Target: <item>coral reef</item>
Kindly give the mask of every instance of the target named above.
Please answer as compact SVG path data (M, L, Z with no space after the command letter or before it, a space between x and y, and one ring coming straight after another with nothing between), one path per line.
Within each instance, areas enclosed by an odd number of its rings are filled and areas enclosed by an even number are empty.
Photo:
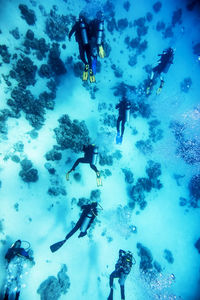
M173 27L177 24L181 24L182 22L181 17L182 19L182 9L177 9L177 10L173 12L172 20L171 23Z
M154 3L153 8L154 12L158 13L160 10L162 6L162 4L159 0L158 2Z
M40 299L43 300L52 300L59 299L62 294L66 294L70 286L70 280L68 275L66 274L67 270L67 266L64 264L59 272L58 271L57 278L54 276L49 276L46 280L41 283L37 291L37 292L40 296Z
M130 169L126 168L123 168L121 169L125 176L125 182L129 184L132 184L134 181L133 174Z
M47 161L52 160L50 161L61 160L62 158L62 153L61 153L57 150L55 146L54 146L52 150L48 151L45 155L45 157Z
M36 19L35 12L27 7L27 5L20 4L19 7L19 8L21 12L22 18L26 20L24 21L26 21L28 25L34 25L36 21Z
M38 179L38 173L37 169L31 167L33 166L31 161L27 159L23 159L25 160L22 160L20 164L21 164L22 169L19 173L19 175L22 179L23 181L28 183L29 182L36 182Z
M136 147L142 154L147 155L152 153L153 151L153 149L150 139L146 139L148 140L141 140L137 141L135 145L136 145Z
M0 45L0 54L4 63L8 63L6 64L10 63L10 59L11 55L8 51L8 47L5 45Z
M129 1L125 1L123 4L124 9L128 12L130 8L130 2Z
M121 31L125 30L128 26L128 20L126 18L118 20L117 25L118 30Z
M190 77L186 77L188 78L184 78L184 79L180 84L180 88L182 92L187 93L188 93L191 87L192 83L192 81Z
M52 72L56 73L54 74L57 75L61 75L66 73L67 71L64 64L60 58L60 53L59 44L57 43L53 43L51 49L50 48L48 59L48 63L51 68Z
M200 237L196 242L194 246L195 246L195 247L199 253L200 255Z
M16 40L20 39L20 35L18 27L16 27L16 28L10 31L9 31Z
M150 122L148 122L149 126L149 137L152 141L153 142L155 143L163 138L163 130L159 128L156 128L160 125L160 121L159 121L155 119Z
M102 166L107 165L112 166L113 164L113 159L112 155L108 155L106 152L102 152L101 154L100 152L99 159L99 164Z
M200 198L200 174L196 174L198 175L195 175L191 178L189 183L188 186L191 199L191 204L193 207L197 207L198 201Z
M84 121L79 122L78 120L73 120L73 123L70 119L68 115L64 115L58 120L59 124L59 127L55 128L54 130L56 137L57 142L61 147L62 150L67 149L71 149L76 153L80 153L78 152L82 151L84 145L89 145L90 141L89 134L89 132Z

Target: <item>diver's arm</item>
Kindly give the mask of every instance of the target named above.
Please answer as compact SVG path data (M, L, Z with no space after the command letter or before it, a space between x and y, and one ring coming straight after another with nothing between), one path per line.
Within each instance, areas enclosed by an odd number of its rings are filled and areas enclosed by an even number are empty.
M70 41L71 37L75 32L77 28L77 23L75 23L69 33L69 39Z

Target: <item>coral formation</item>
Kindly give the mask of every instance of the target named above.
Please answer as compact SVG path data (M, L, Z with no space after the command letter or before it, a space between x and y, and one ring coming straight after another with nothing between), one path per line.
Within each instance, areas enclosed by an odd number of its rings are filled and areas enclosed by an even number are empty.
M28 25L34 25L36 21L36 17L35 12L27 7L27 5L20 4L19 7L19 8L21 12L22 18L26 20L24 21L26 21Z

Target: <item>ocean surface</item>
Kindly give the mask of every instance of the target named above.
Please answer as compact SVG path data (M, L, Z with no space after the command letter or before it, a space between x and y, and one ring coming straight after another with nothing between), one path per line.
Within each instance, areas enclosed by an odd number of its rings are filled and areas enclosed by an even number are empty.
M16 240L22 240L22 248L31 248L34 261L22 274L20 287L15 286L11 293L20 288L20 299L25 300L65 300L100 300L107 299L110 291L109 276L114 271L120 249L131 251L136 262L125 282L125 300L171 299L200 300L200 212L199 208L200 190L200 45L200 1L170 0L166 1L124 0L93 1L83 0L36 1L0 0L0 244L0 299L3 299L8 280L8 265L4 255ZM82 80L84 65L79 56L79 49L74 34L69 41L68 34L81 13L89 22L95 19L98 11L103 12L104 24L103 44L105 52L105 58L97 57L95 83ZM84 238L78 238L78 231L56 252L50 252L50 245L63 240L80 217L81 205L98 201L98 214ZM102 186L97 186L96 175L88 164L80 164L66 182L66 174L71 168L76 159L83 156L82 148L87 142L98 146L98 162L96 166L101 175ZM154 82L149 94L147 88L152 69L157 65L163 51L170 47L174 50L174 59L167 72L163 74L164 85L159 92L160 78ZM131 104L130 119L126 124L122 144L116 144L118 110L114 108L125 94ZM120 287L116 278L114 284L114 299L120 299Z

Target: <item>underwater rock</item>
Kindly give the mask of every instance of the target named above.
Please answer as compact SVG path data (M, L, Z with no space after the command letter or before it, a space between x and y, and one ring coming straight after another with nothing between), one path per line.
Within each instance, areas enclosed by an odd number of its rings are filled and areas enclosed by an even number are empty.
M52 110L54 109L55 101L53 100L57 97L56 96L55 92L47 93L49 92L44 92L40 94L39 97L39 101L41 105L47 109Z
M153 264L154 267L159 274L162 270L162 268L160 264L156 261L154 261Z
M20 10L22 15L21 17L26 21L28 25L34 25L36 21L36 19L35 12L31 9L28 8L27 5L20 4L19 7Z
M107 20L107 30L112 34L114 30L117 30L117 26L115 18L111 18L110 20Z
M118 20L117 25L119 31L122 31L128 27L128 22L127 18L122 19Z
M159 121L155 119L150 122L148 122L149 126L149 137L152 141L153 142L155 143L163 138L163 130L158 128L156 128L160 125L160 121Z
M146 14L146 18L148 22L151 22L153 19L153 14L149 12Z
M106 113L104 113L103 118L103 124L110 127L114 128L116 125L117 120L115 115L111 115Z
M182 206L183 206L187 205L187 201L188 202L186 198L182 197L180 197L179 200L179 205Z
M184 79L180 84L180 88L182 92L188 93L189 89L190 90L192 83L192 81L190 77L188 77Z
M190 140L189 140L181 139L183 140L178 140L179 144L178 148L177 146L176 154L185 160L186 163L190 164L194 164L200 162L200 143L199 141L194 139Z
M123 76L123 72L121 68L116 66L115 64L112 64L111 67L114 71L114 73L115 77L120 78Z
M20 160L19 156L15 155L14 154L11 158L13 162L18 163L20 162Z
M173 12L172 20L171 22L173 27L177 24L181 24L182 22L181 17L182 19L182 9L177 9L177 10Z
M55 94L56 94L57 86L56 81L52 79L48 81L46 85L47 85L48 89L50 90Z
M31 161L27 159L25 159L21 161L21 166L24 171L26 171L30 169L30 167L31 169L33 165Z
M99 158L99 164L102 166L107 165L112 166L113 164L113 159L112 155L107 155L105 151L104 153L100 153Z
M73 176L75 180L75 181L80 182L81 180L81 174L78 172L77 172L73 174Z
M60 41L64 41L69 32L68 25L69 27L70 23L74 21L75 23L75 18L73 17L61 15L57 14L56 11L51 9L50 13L46 20L46 32L47 34L51 40Z
M123 4L124 9L128 12L130 8L130 2L129 1L125 1Z
M39 76L43 78L43 77L48 78L52 77L52 72L50 66L47 64L42 64L40 67L39 71L38 72Z
M26 171L22 170L19 172L19 176L21 177L24 182L36 182L38 179L38 171L36 169L32 168L33 169L30 169Z
M125 182L129 184L132 184L134 181L133 174L130 169L123 168L121 169L125 176Z
M45 162L44 167L48 170L49 174L54 175L56 172L55 167L54 169L50 163L46 163Z
M62 150L67 149L71 149L76 153L80 153L78 152L82 151L84 145L87 145L86 146L90 144L89 132L84 121L79 122L78 120L73 120L73 123L70 119L68 115L63 115L58 121L59 123L59 127L55 128L54 130L56 137L56 138L58 145L60 145Z
M158 21L160 22L157 22L156 26L156 30L159 31L166 29L165 28L165 23L162 21Z
M36 81L35 78L37 67L38 66L34 65L32 60L28 57L24 56L23 58L18 60L16 65L14 66L13 70L10 71L10 76L18 81L21 86L25 87L29 85L35 85Z
M105 4L103 6L103 10L106 21L109 17L114 17L115 13L115 6L112 1L108 0L107 0Z
M198 251L200 255L200 238L196 241L195 245L194 245L197 250L198 250Z
M188 186L190 195L195 201L196 203L200 198L200 174L196 174L198 175L195 175L191 178L189 183Z
M139 268L140 266L141 271L145 273L152 269L153 269L153 258L151 252L148 248L144 246L140 243L137 243L138 254L140 257L141 259L140 264Z
M90 197L91 201L96 201L96 202L100 201L101 191L98 189L94 190L92 190L90 194Z
M49 64L52 70L55 74L56 75L61 75L66 73L67 71L63 62L60 58L60 53L59 44L57 43L53 43L51 48L49 52L48 61Z
M51 161L60 160L62 159L62 153L59 152L55 149L53 149L49 151L45 154L46 161L47 159L48 161L51 160Z
M200 43L198 43L194 45L193 48L193 53L196 55L200 56Z
M148 31L148 26L145 26L146 18L144 17L142 17L134 21L134 25L137 26L137 33L139 37L146 35Z
M30 30L27 30L26 34L26 38L30 40L33 40L34 38L34 32L33 31L29 29Z
M165 38L169 38L173 37L174 33L173 35L172 27L170 26L168 26L163 33L163 37Z
M5 45L0 45L0 54L4 63L8 63L6 64L10 63L10 59L11 55L8 51L8 47Z
M56 277L52 276L49 276L46 280L41 283L39 289L38 287L37 293L40 294L41 300L52 300L59 299L61 295L61 288L58 281Z
M149 104L139 100L137 103L137 107L138 111L143 118L149 118L151 115L151 108Z
M20 36L18 27L16 27L16 28L8 32L11 34L12 34L12 35L16 40L20 39Z
M47 192L50 196L56 196L54 197L61 195L66 196L67 194L64 187L58 186L57 187L53 186L54 187L50 187Z
M153 8L154 12L158 13L160 10L162 6L162 4L159 0L158 2L154 3Z
M164 257L167 261L168 263L173 264L174 260L173 255L171 251L167 249L165 249L164 252Z
M128 64L132 67L136 65L137 63L137 56L135 55L133 56L129 56Z
M150 180L152 181L161 175L161 164L153 161L151 160L150 159L147 163L146 172Z
M67 266L64 264L63 264L61 269L58 273L57 276L59 284L61 288L61 293L66 294L70 286L70 280L68 275L66 274L67 270Z
M46 42L44 38L42 38L38 39L34 37L34 33L30 30L28 30L26 34L26 38L23 44L26 48L26 50L29 54L30 53L30 49L35 50L36 50L36 55L39 61L46 57L46 53L47 53L50 47L49 46Z
M146 139L148 140L140 140L135 143L136 148L142 153L142 154L147 155L153 152L153 149L150 139Z
M22 141L20 141L16 143L13 145L14 150L17 152L18 152L22 153L24 150L24 145Z

